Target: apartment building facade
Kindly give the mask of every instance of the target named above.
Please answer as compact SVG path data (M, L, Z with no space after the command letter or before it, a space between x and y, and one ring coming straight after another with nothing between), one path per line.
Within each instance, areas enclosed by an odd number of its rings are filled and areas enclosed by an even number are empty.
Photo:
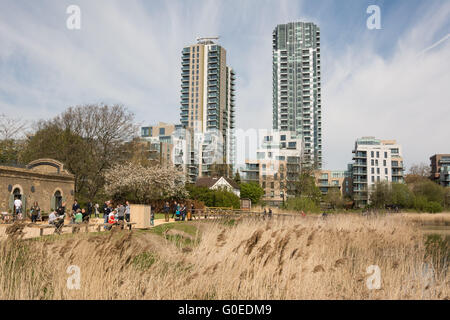
M402 150L401 146L394 140L380 140L373 137L363 137L356 140L354 150L352 151L353 155L352 171L353 195L356 206L363 207L370 204L370 194L376 184L380 182L397 183L403 183L404 181Z
M314 172L315 177L316 185L320 190L323 195L328 194L331 189L337 189L343 197L350 196L352 195L352 185L351 172L347 170L318 170Z
M290 23L277 25L273 32L273 128L282 131L293 131L304 137L305 147L304 153L306 162L315 165L318 170L322 168L322 130L321 69L320 46L320 28L313 23L297 22Z
M241 169L241 179L245 182L256 182L263 188L265 193L262 200L271 206L280 206L289 196L294 196L296 184L299 176L303 159L303 154L304 142L301 136L297 136L295 132L288 131L284 132L275 131L272 134L265 136L261 145L257 150L257 159L246 160L245 168Z
M435 182L445 187L450 187L450 154L436 154L430 157L430 161L431 173L430 179Z
M231 67L227 66L226 51L223 47L213 42L218 38L199 38L197 43L186 47L182 49L180 120L182 125L193 130L195 137L194 147L199 147L194 151L188 151L197 157L194 161L197 166L198 176L210 176L212 164L230 164L230 176L232 172L232 168L235 162L235 139L234 135L235 125L235 73Z

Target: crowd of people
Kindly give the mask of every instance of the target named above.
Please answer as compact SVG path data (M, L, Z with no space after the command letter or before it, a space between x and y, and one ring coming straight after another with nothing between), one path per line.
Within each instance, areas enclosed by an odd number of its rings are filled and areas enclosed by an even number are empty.
M113 203L111 200L105 201L101 210L98 203L93 204L90 200L83 209L75 198L70 211L66 209L66 202L62 202L48 215L48 224L55 226L56 232L60 232L66 219L70 221L69 224L76 224L89 223L92 216L99 219L102 214L104 221L104 228L109 231L113 225L121 225L122 230L126 221L130 223L130 203L127 201ZM192 220L196 210L194 204L191 204L189 209L185 203L178 203L174 200L171 204L164 202L163 211L165 217L165 221L169 223L171 213L171 218L177 221L181 221ZM14 209L11 215L6 213L7 217L12 217L12 221L19 221L25 219L24 205L19 197L14 200ZM43 221L42 211L37 201L35 201L29 211L31 222ZM151 226L154 226L155 214L155 209L152 205L151 209L150 222ZM7 218L3 217L4 221Z

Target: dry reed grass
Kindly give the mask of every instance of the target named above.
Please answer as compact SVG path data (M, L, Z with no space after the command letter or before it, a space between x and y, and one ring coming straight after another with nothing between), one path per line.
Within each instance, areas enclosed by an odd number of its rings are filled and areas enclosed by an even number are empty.
M79 234L58 239L50 238L31 241L17 240L0 242L0 299L7 299L449 299L450 280L446 268L427 255L422 233L414 224L398 217L363 218L354 216L338 215L326 219L276 218L269 220L242 219L233 226L218 222L198 222L194 224L201 230L201 239L195 247L178 246L164 237L147 232L112 232L107 235L93 235ZM366 267L377 264L381 270L382 286L380 290L369 290L366 286ZM81 288L77 290L67 290L66 282L69 275L65 271L69 265L78 265L81 270ZM433 264L435 271L433 281L429 283L423 273L425 263ZM172 232L181 237L184 233Z

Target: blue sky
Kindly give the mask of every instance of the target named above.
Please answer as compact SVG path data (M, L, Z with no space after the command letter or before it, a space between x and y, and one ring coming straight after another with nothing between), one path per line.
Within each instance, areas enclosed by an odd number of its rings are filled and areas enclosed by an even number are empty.
M122 103L135 113L137 121L143 125L179 121L180 53L183 47L195 42L196 37L218 35L220 44L226 48L228 64L237 72L237 127L242 128L271 128L272 96L271 34L276 24L294 21L312 21L321 27L322 65L324 168L344 170L351 159L351 151L356 137L371 135L384 139L397 139L403 146L406 165L427 161L433 153L449 153L450 95L450 1L386 0L319 0L277 1L261 0L113 1L109 0L81 1L36 1L0 0L0 113L32 120L51 117L69 106L90 103ZM76 3L81 9L81 30L72 31L66 28L66 7ZM381 7L381 30L368 30L366 8L373 3Z

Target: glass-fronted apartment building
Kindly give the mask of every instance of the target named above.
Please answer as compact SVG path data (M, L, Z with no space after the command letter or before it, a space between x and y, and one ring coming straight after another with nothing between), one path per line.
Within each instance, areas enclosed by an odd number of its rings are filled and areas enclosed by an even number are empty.
M291 131L275 131L264 137L257 150L257 159L247 160L243 169L241 169L241 179L245 182L257 182L264 190L263 200L270 206L278 206L282 203L289 197L295 195L296 184L300 173L302 163L304 144L303 139Z
M370 204L370 193L377 182L386 182L403 183L404 181L402 150L401 146L394 140L380 140L373 137L362 137L355 142L355 147L353 151L352 175L353 191L355 205L359 207L363 207Z
M313 23L293 22L278 25L273 32L273 128L282 131L293 131L304 137L305 147L305 163L314 164L318 170L322 168L322 138L321 89L320 28Z
M197 44L186 47L182 50L181 83L181 99L180 118L181 124L192 129L196 137L194 145L198 146L198 150L187 151L195 155L195 159L191 159L198 167L199 176L209 176L210 168L213 163L234 165L235 159L235 139L234 135L235 125L235 72L226 64L226 50L214 42L212 38L199 38Z

